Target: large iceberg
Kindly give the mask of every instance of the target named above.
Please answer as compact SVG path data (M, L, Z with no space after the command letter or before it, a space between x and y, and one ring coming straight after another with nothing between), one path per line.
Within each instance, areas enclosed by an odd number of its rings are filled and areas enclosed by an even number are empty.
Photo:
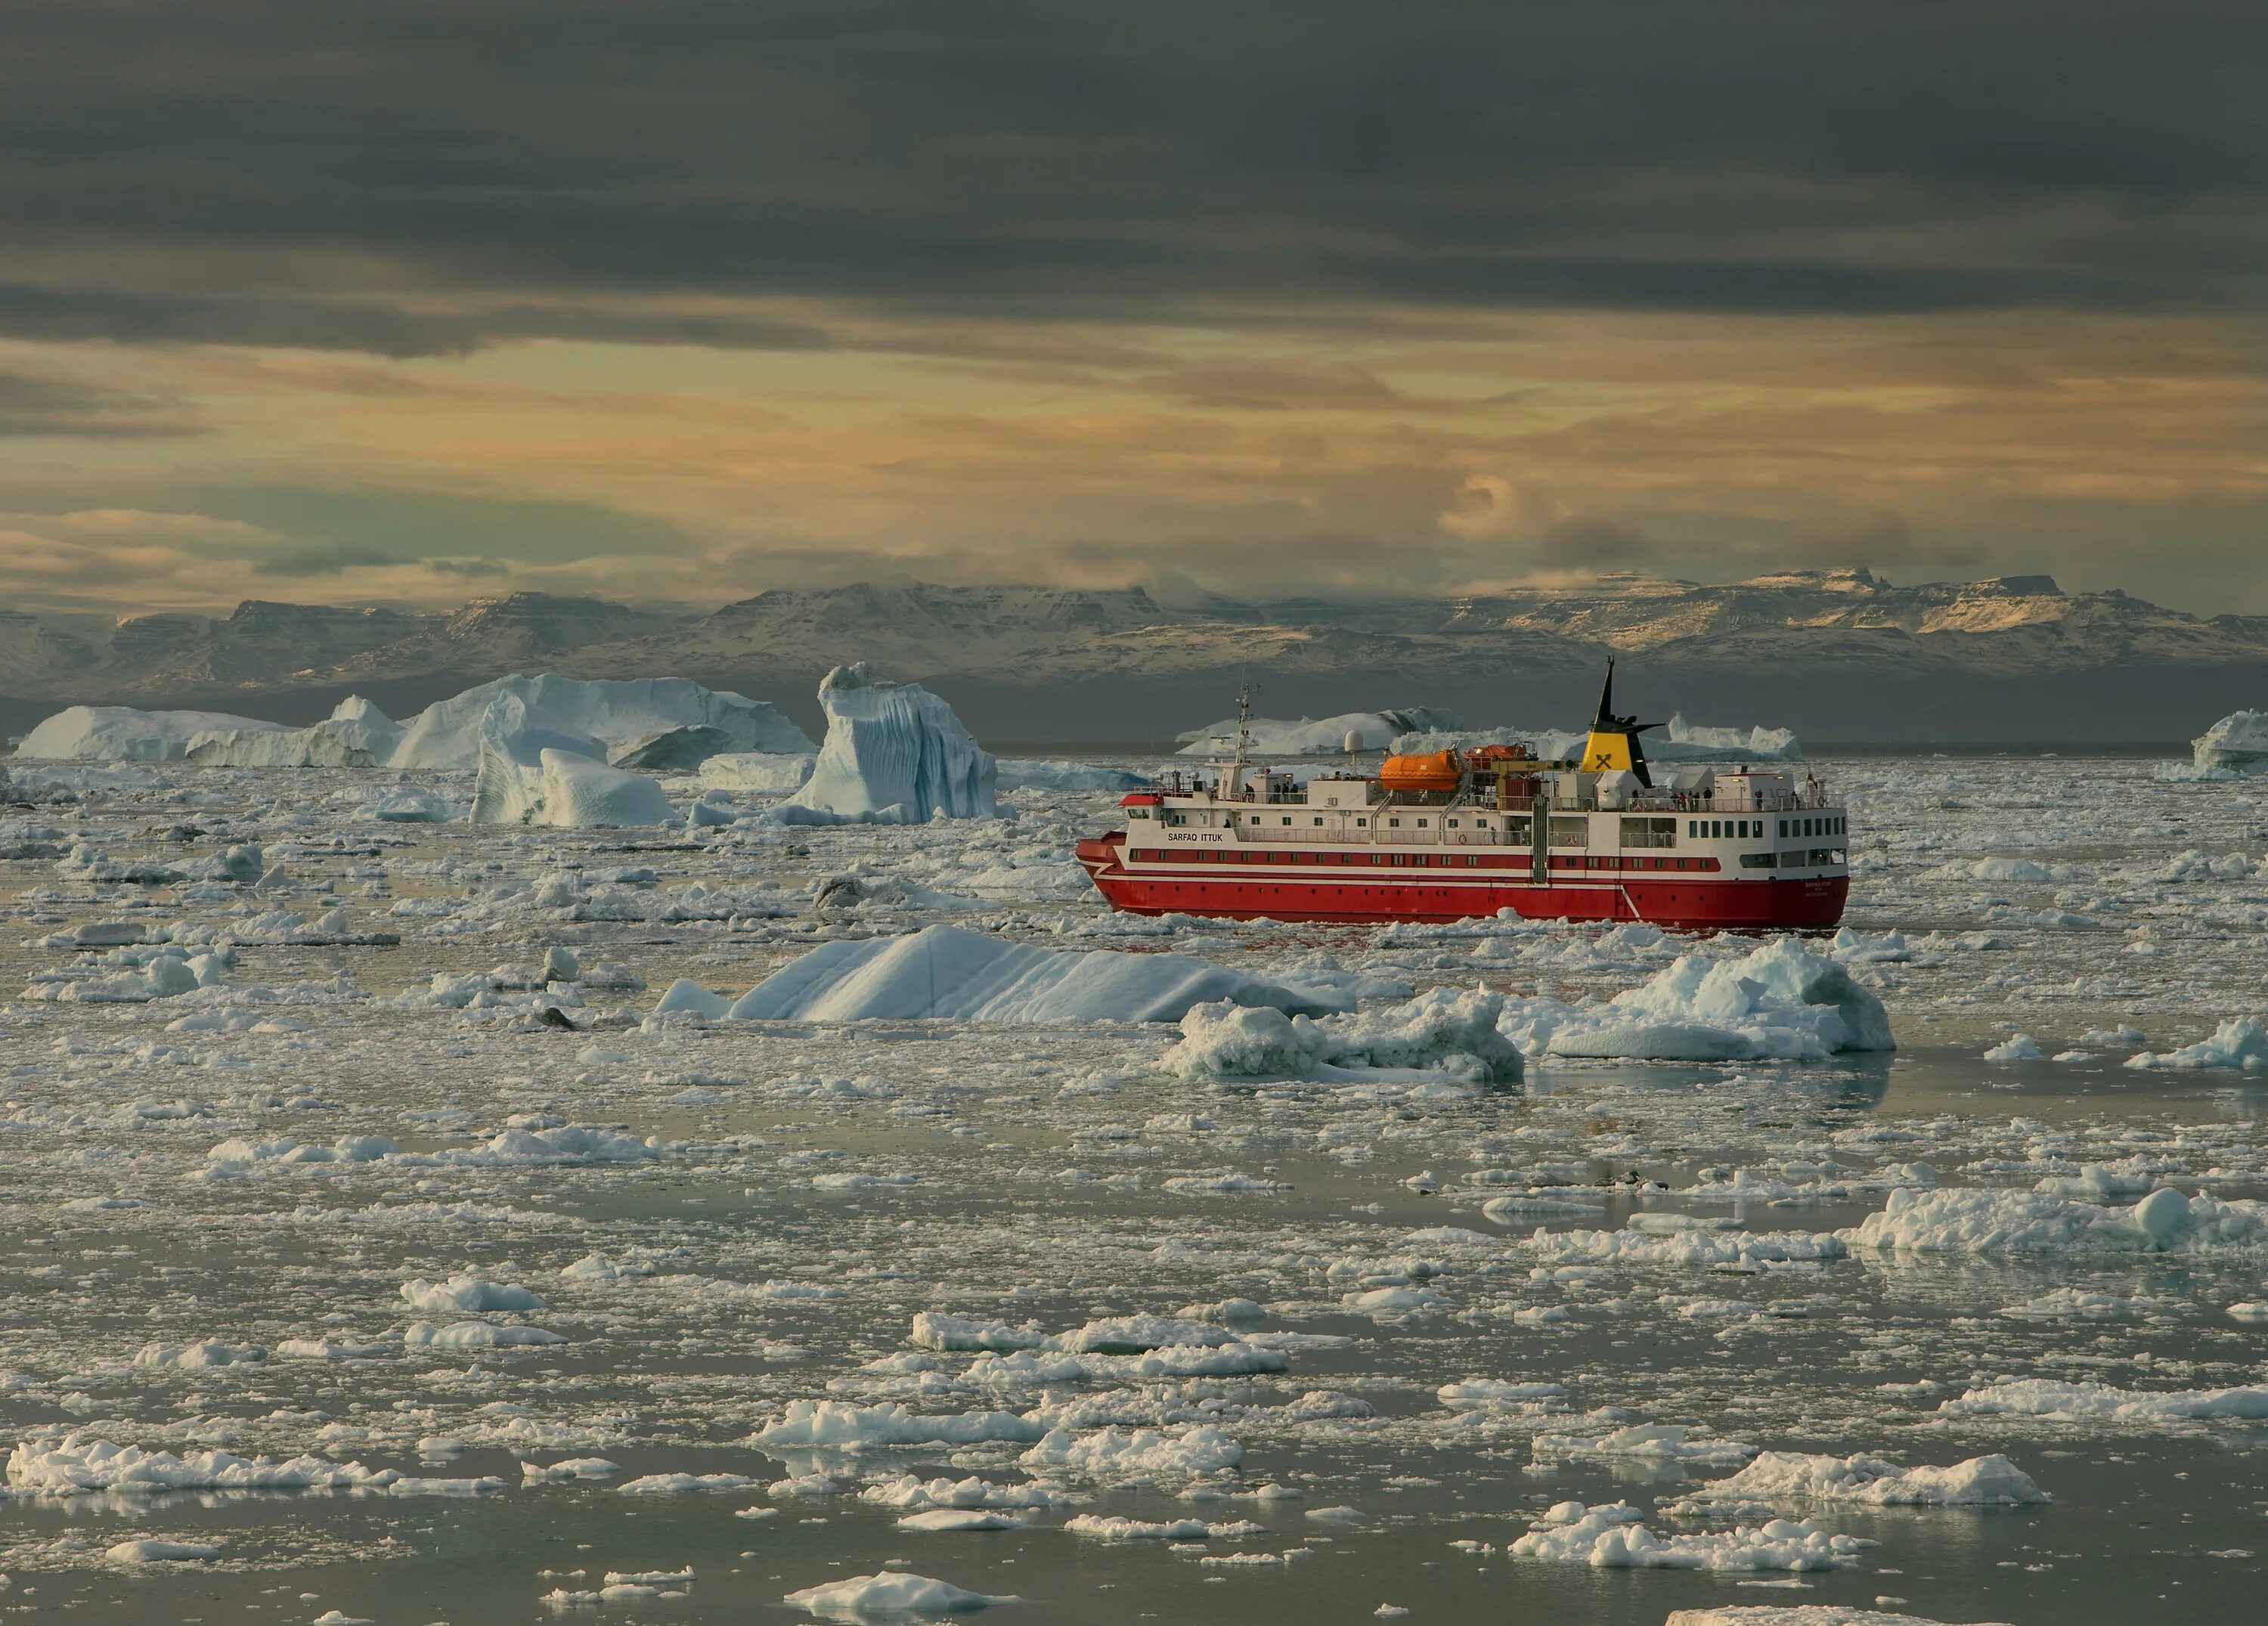
M528 824L557 827L612 827L655 825L669 821L674 813L654 779L610 767L587 754L549 743L554 735L540 719L541 714L514 694L495 699L481 724L478 769L470 821L478 824Z
M773 974L728 1008L733 1019L830 1020L943 1019L1004 1023L1177 1020L1198 1004L1223 1001L1306 1013L1333 1011L1349 1002L1331 990L1270 982L1185 954L1059 951L1020 945L970 931L939 925L905 937L826 943Z
M1445 708L1411 707L1370 712L1348 713L1321 719L1254 719L1248 726L1254 751L1265 755L1311 755L1343 753L1349 735L1359 737L1362 750L1384 748L1400 734L1428 731L1454 731L1462 725L1458 713ZM1233 717L1177 735L1183 755L1211 755L1237 738L1240 724Z
M998 816L996 761L975 739L946 702L917 685L895 683L876 677L864 662L833 668L822 682L818 695L828 718L828 731L806 782L778 810L792 820L799 810L818 822L919 823L934 817L989 819Z
M2220 778L2268 772L2268 712L2247 710L2225 716L2192 741L2193 763L2188 769L2173 769L2161 776L2188 778Z
M73 706L42 721L24 738L16 754L21 759L113 762L181 761L187 756L192 742L205 734L297 733L284 725L224 713L188 710L144 710L128 706Z
M367 767L388 761L405 731L365 698L350 695L324 721L304 729L282 729L271 725L202 730L190 739L184 754L188 761L209 764L257 768Z
M519 701L540 725L565 737L554 747L606 760L640 756L671 769L689 770L717 751L805 753L814 749L809 738L770 704L677 678L585 681L548 673L533 678L514 674L477 687L432 705L411 722L387 766L408 771L477 768L480 760L483 724L491 706L506 697Z

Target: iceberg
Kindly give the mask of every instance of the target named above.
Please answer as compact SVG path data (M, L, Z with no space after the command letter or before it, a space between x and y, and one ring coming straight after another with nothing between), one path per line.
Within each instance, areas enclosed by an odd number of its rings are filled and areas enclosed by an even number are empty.
M654 779L610 767L585 754L542 743L551 733L531 717L533 709L515 695L497 698L482 721L479 769L470 820L475 824L526 824L563 828L646 826L668 822L675 815Z
M73 706L43 720L25 737L15 754L23 760L116 762L173 761L186 759L192 742L204 734L296 733L281 725L224 713L188 710L144 710L127 706Z
M576 680L547 673L532 678L515 673L437 703L411 721L387 765L404 771L477 768L485 720L493 706L510 698L526 706L531 724L561 736L549 744L601 760L650 754L673 769L688 770L718 751L806 753L814 749L809 738L768 703L727 691L713 691L680 677L614 681Z
M1225 1001L1309 1014L1342 1008L1327 994L1286 987L1183 954L1042 949L940 924L910 936L824 944L775 973L729 1007L731 1019L833 1021L938 1019L1002 1023L1178 1020L1197 1004Z
M828 717L828 732L806 783L778 809L791 822L921 823L934 817L988 819L998 816L996 759L982 749L946 702L917 685L895 683L876 677L865 662L835 667L821 683L818 696ZM795 818L795 810L818 817Z
M324 721L303 729L284 729L266 723L249 729L236 727L203 729L189 739L184 754L186 760L204 764L255 768L369 767L389 761L404 731L364 696L350 695Z
M2193 765L2190 777L2215 777L2268 771L2268 712L2247 710L2225 716L2193 741Z
M1349 735L1358 736L1363 750L1382 749L1400 735L1432 731L1454 731L1462 725L1458 713L1445 708L1411 707L1375 711L1342 714L1322 719L1255 719L1248 725L1253 751L1264 755L1325 755L1344 753ZM1208 756L1237 738L1240 724L1231 718L1179 734L1182 755Z

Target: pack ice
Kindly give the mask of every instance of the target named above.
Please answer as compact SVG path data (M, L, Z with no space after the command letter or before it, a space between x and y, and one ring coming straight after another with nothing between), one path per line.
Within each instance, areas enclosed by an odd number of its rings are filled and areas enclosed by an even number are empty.
M774 813L792 822L922 823L934 817L987 820L997 816L997 763L979 746L946 703L918 685L891 682L878 676L862 661L831 669L818 692L829 725L807 781Z

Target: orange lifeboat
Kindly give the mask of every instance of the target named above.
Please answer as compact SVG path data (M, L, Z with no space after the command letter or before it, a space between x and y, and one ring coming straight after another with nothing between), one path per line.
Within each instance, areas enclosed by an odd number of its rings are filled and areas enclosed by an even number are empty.
M1446 751L1437 753L1387 756L1378 775L1381 787L1388 791L1455 791L1460 785L1460 772L1455 753Z

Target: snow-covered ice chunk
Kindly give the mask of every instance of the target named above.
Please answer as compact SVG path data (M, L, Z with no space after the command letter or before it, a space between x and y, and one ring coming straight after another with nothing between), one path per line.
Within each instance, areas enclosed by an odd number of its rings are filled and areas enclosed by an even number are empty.
M2100 1421L2117 1424L2149 1426L2203 1419L2268 1419L2268 1387L2234 1387L2216 1389L2163 1392L2128 1390L2106 1384L2036 1379L1985 1384L1940 1403L1939 1413L1951 1416L2018 1416L2059 1421Z
M2166 1053L2139 1052L2125 1062L2125 1067L2145 1070L2180 1070L2229 1067L2254 1071L2268 1066L2268 1028L2257 1018L2246 1017L2225 1020L2211 1037Z
M921 1415L895 1402L868 1408L845 1402L800 1400L791 1402L782 1415L751 1436L751 1443L762 1446L852 1451L942 1444L965 1445L990 1441L1027 1442L1040 1440L1046 1432L1044 1426L1012 1413L998 1411L948 1415Z
M934 817L989 819L998 816L996 761L982 750L947 703L918 685L888 682L858 662L832 669L820 687L819 697L829 725L808 779L781 807L886 823L920 823Z
M1507 1549L1515 1556L1554 1562L1587 1563L1596 1568L1663 1568L1742 1571L1813 1571L1852 1567L1867 1543L1806 1521L1771 1520L1759 1527L1744 1527L1721 1533L1656 1535L1642 1523L1640 1512L1624 1503L1589 1508L1577 1502L1558 1505Z
M1035 1324L1014 1328L1001 1321L984 1322L933 1312L918 1312L912 1319L909 1342L919 1347L941 1351L976 1351L1011 1352L1038 1348L1047 1336Z
M534 1327L464 1321L439 1327L425 1321L412 1321L403 1331L405 1347L440 1349L477 1349L557 1344L568 1342L563 1335Z
M402 1284L399 1294L410 1309L428 1313L541 1310L546 1307L544 1301L526 1288L495 1282L473 1273L463 1273L438 1284L416 1277Z
M1822 1060L1839 1053L1891 1050L1896 1048L1881 1001L1832 960L1810 953L1793 938L1782 938L1734 961L1685 954L1643 984L1602 1004L1571 1007L1543 1000L1531 1004L1528 1027L1537 1047L1553 1055L1573 1057L1705 1060Z
M904 1571L846 1578L784 1594L784 1601L825 1618L856 1620L870 1615L968 1611L1016 1600L1012 1596L983 1594Z
M937 925L909 936L826 943L777 971L736 1002L728 1012L735 1019L855 1020L942 1018L1004 1023L1174 1020L1206 1000L1273 1005L1300 1012L1330 1008L1290 989L1188 955L1051 950L1026 945L955 927Z
M1236 1539L1263 1533L1265 1527L1248 1519L1214 1524L1195 1519L1149 1521L1118 1516L1080 1514L1066 1521L1063 1527L1066 1533L1106 1541L1121 1542L1156 1540L1176 1541L1200 1541L1217 1539Z
M1183 1078L1292 1077L1341 1076L1353 1070L1436 1072L1469 1082L1513 1081L1522 1075L1519 1049L1497 1026L1506 1004L1502 995L1442 987L1393 1008L1358 1012L1321 1022L1233 1003L1195 1006L1182 1019L1182 1040L1160 1059L1167 1071Z
M1046 1512L1057 1511L1072 1505L1072 1498L1057 1489L1036 1483L1003 1484L972 1476L955 1481L939 1477L924 1481L911 1473L867 1485L859 1493L860 1499L899 1510L1016 1508Z
M2268 1246L2268 1203L2247 1200L2224 1202L2202 1193L2192 1198L2172 1188L2161 1188L2131 1208L2109 1207L2038 1192L1940 1188L1893 1189L1882 1210L1836 1234L1855 1249L1935 1254L1985 1254L2090 1250L2134 1252L2192 1252L2216 1247Z
M104 1557L112 1563L132 1563L184 1561L208 1561L223 1556L222 1548L213 1544L182 1542L148 1538L120 1541L106 1549Z
M1884 1506L1970 1506L2037 1505L2050 1500L2035 1482L2000 1453L1977 1457L1947 1466L1904 1467L1863 1455L1841 1456L1765 1451L1734 1475L1690 1490L1682 1500L1690 1505L1766 1503L1784 1501L1842 1501Z
M740 1490L759 1483L751 1476L726 1472L696 1475L681 1472L668 1472L644 1475L627 1482L615 1488L619 1495L662 1496Z
M1172 1433L1147 1428L1126 1431L1108 1427L1082 1433L1059 1428L1049 1431L1018 1459L1020 1466L1035 1470L1047 1469L1112 1483L1189 1478L1235 1468L1243 1460L1241 1444L1211 1425L1199 1425Z
M262 1457L247 1459L217 1449L180 1455L162 1451L153 1452L73 1431L53 1442L26 1441L16 1446L7 1463L7 1483L20 1494L64 1495L95 1490L154 1492L186 1490L267 1490L384 1488L402 1476L392 1470L373 1471L358 1463L337 1463L306 1455L279 1461Z
M2005 1063L2042 1061L2044 1057L2038 1044L2030 1035L2019 1033L1984 1051L1982 1058L1988 1062Z

